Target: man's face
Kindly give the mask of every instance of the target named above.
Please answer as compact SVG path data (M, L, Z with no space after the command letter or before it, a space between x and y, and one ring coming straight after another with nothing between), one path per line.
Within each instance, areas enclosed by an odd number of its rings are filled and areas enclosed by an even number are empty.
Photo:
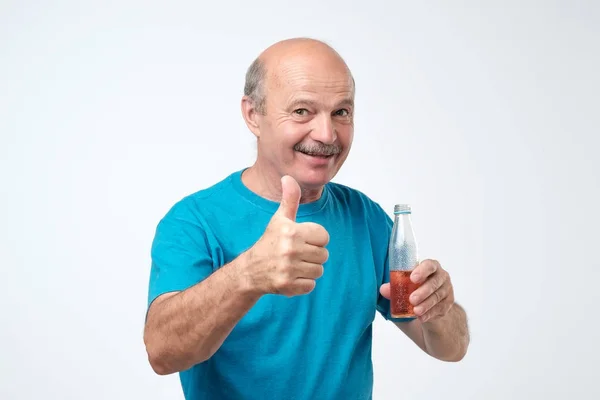
M320 187L330 181L337 173L347 157L353 140L354 85L346 69L339 66L321 65L321 68L310 68L297 64L290 63L288 67L282 66L278 75L267 78L266 115L259 117L260 134L258 142L259 158L282 175L287 174L293 176L301 186L308 189Z

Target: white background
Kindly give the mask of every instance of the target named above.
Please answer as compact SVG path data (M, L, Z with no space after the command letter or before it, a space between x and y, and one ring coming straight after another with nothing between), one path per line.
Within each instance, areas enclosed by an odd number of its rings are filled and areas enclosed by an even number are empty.
M287 37L308 36L328 41L345 57L357 81L357 110L354 149L335 181L360 189L391 212L396 202L411 202L422 257L436 257L451 274L457 299L468 311L472 336L470 351L462 363L450 364L431 359L378 315L374 328L375 399L598 399L598 239L600 98L600 5L593 1L446 2L370 1L342 2L226 1L222 2L121 0L109 2L56 1L0 1L0 269L0 399L181 399L178 376L155 376L147 363L142 337L149 268L149 249L157 222L174 202L251 163L255 155L254 138L242 122L239 105L246 67L266 46Z

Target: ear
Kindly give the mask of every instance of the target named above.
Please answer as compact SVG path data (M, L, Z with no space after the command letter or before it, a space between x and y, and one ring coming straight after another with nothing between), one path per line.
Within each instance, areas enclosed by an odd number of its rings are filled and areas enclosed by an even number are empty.
M242 96L241 107L242 115L249 130L258 138L260 137L260 119L262 115L257 111L254 101L248 96Z

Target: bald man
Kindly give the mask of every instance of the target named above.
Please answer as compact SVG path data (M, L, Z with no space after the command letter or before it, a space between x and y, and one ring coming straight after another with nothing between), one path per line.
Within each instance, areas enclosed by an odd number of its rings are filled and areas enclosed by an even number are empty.
M456 362L464 357L469 341L465 312L454 300L453 286L447 272L435 260L422 261L410 277L421 285L411 299L418 318L393 321L390 315L387 251L392 221L378 204L359 191L331 181L346 160L353 141L354 80L344 60L329 46L316 40L295 39L279 42L265 50L249 68L240 111L250 131L256 136L258 151L254 164L180 200L158 224L153 244L145 340L150 364L158 375L178 372L186 399L344 399L372 399L373 373L371 356L372 325L376 312L397 325L403 333L434 358Z

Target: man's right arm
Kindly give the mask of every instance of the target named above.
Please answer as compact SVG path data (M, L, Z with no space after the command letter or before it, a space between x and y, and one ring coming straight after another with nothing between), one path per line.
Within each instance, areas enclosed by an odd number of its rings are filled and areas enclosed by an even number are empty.
M248 259L248 253L243 253L230 263L220 268L201 282L183 291L167 293L160 296L153 302L148 312L144 335L144 340L150 364L157 374L164 375L182 371L208 359L215 353L238 322L260 298L261 294L253 287L252 282L246 275Z
M252 247L196 284L183 291L162 294L153 301L148 311L144 336L149 362L156 373L163 375L185 370L208 359L218 350L240 319L253 307L263 294L278 294L288 296L304 295L312 291L323 272L323 264L328 260L328 252L325 247L329 241L329 234L322 226L309 222L297 224L295 220L301 194L299 184L292 178L285 176L282 180L282 200L279 208L271 219L263 235Z

